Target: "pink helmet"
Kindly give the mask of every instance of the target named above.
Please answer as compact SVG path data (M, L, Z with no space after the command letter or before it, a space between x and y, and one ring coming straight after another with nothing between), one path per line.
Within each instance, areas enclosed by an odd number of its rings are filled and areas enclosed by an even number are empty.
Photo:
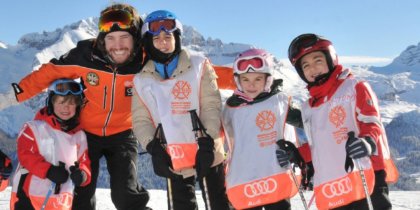
M273 69L274 65L273 62L273 58L271 54L262 49L249 49L239 54L236 58L234 62L233 68L234 72L234 78L237 86L240 91L242 91L242 87L240 85L238 76L241 74L254 72L259 73L264 73L268 74L264 90L268 92L270 91L270 88L273 82L273 74L274 70Z

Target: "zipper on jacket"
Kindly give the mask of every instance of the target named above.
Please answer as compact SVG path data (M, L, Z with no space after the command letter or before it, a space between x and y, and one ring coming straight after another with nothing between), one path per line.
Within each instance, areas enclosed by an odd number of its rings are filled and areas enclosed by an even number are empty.
M116 80L117 76L116 75L117 73L116 68L112 68L113 72L113 77L111 86L110 97L110 109L104 123L102 134L104 136L106 136L106 129L111 117L114 107L115 92Z
M104 90L103 105L103 109L107 108L106 107L107 92L107 86L104 86Z

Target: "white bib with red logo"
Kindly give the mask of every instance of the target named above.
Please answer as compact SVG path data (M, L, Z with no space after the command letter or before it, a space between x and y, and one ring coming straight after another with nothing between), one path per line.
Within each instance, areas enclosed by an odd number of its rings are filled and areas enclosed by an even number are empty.
M86 142L86 137L84 132L80 131L72 135L52 128L46 123L46 122L37 120L29 122L24 125L30 127L33 133L40 153L45 159L47 161L57 166L59 165L59 161L65 163L65 168L69 171L69 167L73 165L78 159L77 155L79 146L82 142ZM58 194L52 193L45 208L47 210L51 209L70 210L72 205L74 186L70 178L66 182L60 185L60 191ZM43 179L32 174L30 181L28 192L31 202L35 209L40 209L44 201L49 190L53 183L48 179ZM15 197L21 175L27 173L25 169L20 167L13 178L12 193L12 197Z
M358 167L354 168L353 172L347 173L345 169L346 154L345 145L348 138L348 132L355 131L355 136L359 136L359 130L356 121L356 97L355 86L358 82L351 78L347 78L336 91L330 100L317 107L310 107L307 101L302 106L302 116L306 134L308 138L311 150L313 167L315 171L314 178L314 190L318 209L325 209L336 208L364 198L365 196L361 179ZM358 160L364 172L370 193L373 191L374 179L374 172L371 163L370 158L366 157Z
M294 136L294 128L285 130L285 121L287 114L289 99L284 94L280 93L264 101L250 105L235 107L228 107L226 104L223 113L223 123L230 145L230 151L226 177L227 193L229 199L235 208L239 209L250 208L276 202L293 196L297 191L289 170L282 169L278 164L275 152L276 148L276 141L280 139L285 139L285 131Z
M191 120L190 110L196 110L198 115L200 112L199 99L201 78L203 73L204 57L191 55L191 60L192 66L190 70L185 73L181 74L175 78L159 81L152 78L135 76L134 81L135 87L138 94L141 99L145 104L156 126L161 122L167 142L167 150L171 157L174 170L179 170L187 168L192 168L195 164L195 158L197 150L197 146Z

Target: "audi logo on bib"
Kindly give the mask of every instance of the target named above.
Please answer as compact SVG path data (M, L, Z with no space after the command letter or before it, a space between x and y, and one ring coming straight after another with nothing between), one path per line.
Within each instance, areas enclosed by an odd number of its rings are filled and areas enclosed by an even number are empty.
M168 146L171 159L180 159L184 157L184 152L182 147L178 145L172 145Z
M256 182L255 182L245 185L244 190L244 194L249 198L251 198L262 195L267 194L273 193L277 188L277 183L274 179L270 178L265 180L260 180Z
M66 207L66 208L70 209L72 204L73 198L73 196L69 193L64 193L66 194L61 194L58 200L58 203L62 206Z
M328 198L332 198L338 196L339 196L350 193L352 191L352 187L350 178L348 177L345 178L340 180L325 184L322 188L322 192L324 196Z

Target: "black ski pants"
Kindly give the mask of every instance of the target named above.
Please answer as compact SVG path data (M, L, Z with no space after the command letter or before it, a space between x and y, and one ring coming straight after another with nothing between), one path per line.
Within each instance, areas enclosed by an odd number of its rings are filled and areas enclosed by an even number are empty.
M391 210L392 206L389 197L389 190L388 185L385 181L386 173L384 170L377 170L379 171L375 171L375 183L373 192L370 197L371 197L372 205L374 208L374 210ZM335 210L369 210L368 206L367 201L366 199L362 199L341 207L333 209Z
M170 186L167 191L168 195L168 209L172 209L170 207L171 203L173 203L173 210L198 210L197 202L195 194L195 188L196 178L193 176L188 178L180 179L170 179ZM219 164L211 169L210 173L205 177L206 181L210 204L211 210L227 210L234 209L230 205L226 195L225 180L224 168L223 164ZM207 200L206 195L203 184L203 180L199 180L199 185L201 189L203 198L206 204L206 210L207 208ZM170 197L172 197L172 202L170 201Z
M88 145L88 154L91 161L91 183L87 186L75 188L75 194L73 202L73 210L96 210L96 202L95 193L99 171L100 158L103 156L105 157L110 178L111 199L117 210L144 210L149 199L149 195L147 191L138 184L137 174L138 143L131 129L114 135L108 136L99 136L92 134L86 132Z
M284 199L286 200L282 200L275 203L269 204L267 204L263 206L257 207L246 209L247 210L281 210L291 210L291 206L290 201L289 199Z

